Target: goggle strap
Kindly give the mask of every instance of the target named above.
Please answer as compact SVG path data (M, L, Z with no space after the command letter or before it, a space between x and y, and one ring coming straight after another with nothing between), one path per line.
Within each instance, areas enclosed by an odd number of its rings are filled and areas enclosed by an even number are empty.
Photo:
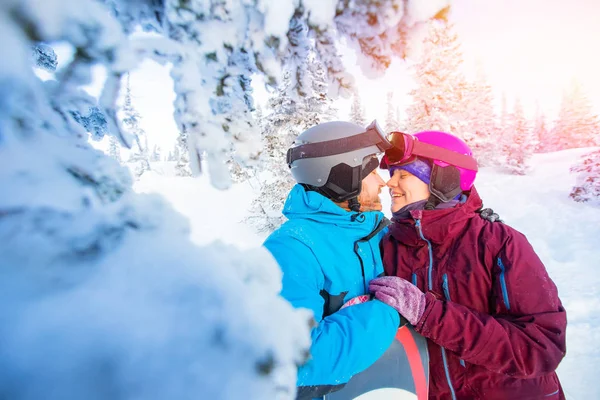
M373 146L377 146L381 151L385 151L389 146L375 129L370 129L359 134L342 138L327 141L303 144L288 149L286 157L288 165L291 165L294 161L302 159L322 157L341 154Z
M476 161L473 157L440 147L431 144L425 143L415 140L411 155L414 155L435 160L439 160L458 167L474 171L478 171L478 166Z

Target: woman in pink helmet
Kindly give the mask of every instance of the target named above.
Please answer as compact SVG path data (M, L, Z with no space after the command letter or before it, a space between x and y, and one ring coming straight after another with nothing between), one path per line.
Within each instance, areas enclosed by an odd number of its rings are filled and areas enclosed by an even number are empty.
M392 198L393 223L381 244L386 276L371 281L370 290L376 298L396 308L428 341L430 360L430 379L429 398L434 399L565 399L555 370L565 354L566 313L557 294L557 289L540 260L524 235L503 223L478 218L482 202L473 184L478 169L468 146L458 138L444 132L423 132L411 136L395 132L392 136L394 147L386 151L381 167L389 169L391 179L388 184Z

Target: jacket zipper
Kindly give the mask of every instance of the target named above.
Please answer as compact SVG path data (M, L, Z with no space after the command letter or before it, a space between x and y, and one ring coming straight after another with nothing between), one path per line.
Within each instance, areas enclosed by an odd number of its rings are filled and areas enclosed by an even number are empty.
M377 224L370 234L354 242L354 252L358 258L360 263L363 285L364 294L368 294L368 287L366 279L364 263L362 258L360 254L360 250L359 243L367 243L376 235L388 226L390 222L387 218L383 217L382 220L378 221Z
M426 241L428 245L429 260L428 275L428 290L432 290L433 287L432 282L432 271L433 261L432 246L430 241L424 237L422 230L421 224L421 220L420 219L416 219L416 227L419 234L422 240Z
M428 246L429 259L428 276L428 287L431 291L433 286L432 281L432 273L433 261L432 246L430 241L424 237L422 230L421 221L420 219L416 219L416 227L419 234L422 240L426 241ZM446 352L444 348L440 345L443 362L445 372L450 391L451 392L452 400L456 400L456 395L451 381ZM447 282L447 277L444 273L444 282L443 286L446 297L449 301L449 294Z
M505 278L505 267L501 259L502 258L498 258L498 265L501 270L500 277L500 281L502 292L504 303L507 310L510 310L510 304Z
M444 292L445 298L450 301L451 299L449 292L449 288L447 274L444 274L442 278L443 278L443 284L442 284Z

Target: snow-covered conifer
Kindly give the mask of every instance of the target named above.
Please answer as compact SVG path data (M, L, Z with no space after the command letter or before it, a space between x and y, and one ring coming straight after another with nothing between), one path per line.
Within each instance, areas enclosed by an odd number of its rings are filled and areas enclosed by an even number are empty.
M573 188L570 194L571 198L578 202L583 202L598 205L600 206L600 150L596 150L583 156L580 162L571 168L571 172L576 173L576 184Z
M406 121L401 117L402 115L401 111L400 106L398 106L396 107L396 111L397 129L400 131L405 132L406 130Z
M501 106L499 118L499 124L500 128L501 128L505 127L508 123L508 111L506 93L503 92L501 99Z
M384 128L386 132L398 131L399 125L397 116L395 112L396 108L393 101L393 92L389 91L386 96L386 111L387 109L385 124Z
M539 105L536 108L536 112L534 124L534 133L533 135L537 143L535 150L535 152L539 153L548 151L548 147L551 142L551 129L549 129L544 113L540 110Z
M171 153L171 157L170 161L177 161L179 158L179 149L176 142Z
M152 152L150 156L150 161L153 162L158 162L162 161L161 148L159 145L155 144L153 147Z
M498 143L498 139L499 130L496 124L496 115L494 110L492 90L482 70L479 69L475 80L467 85L467 106L464 112L467 124L464 129L464 138L472 150L474 155L478 162L479 166L492 166L496 164L496 156L499 151Z
M188 136L185 126L180 133L177 138L175 150L176 171L176 175L182 177L188 177L192 176L189 159L190 153L188 149ZM193 154L197 157L197 152Z
M132 94L130 82L130 76L128 73L127 77L125 94L122 111L123 113L123 123L128 133L134 137L135 145L128 162L133 163L134 173L137 178L141 177L144 173L151 170L150 159L151 158L148 146L148 138L146 133L140 125L141 120L141 116L133 104L132 99Z
M574 148L589 147L599 144L596 138L600 137L600 121L597 115L593 112L592 105L585 93L581 85L574 80L571 87L563 96L558 118L553 129L552 137L553 141L552 146L552 151Z
M327 84L324 67L310 48L310 40L307 33L307 28L299 21L293 19L288 53L286 60L286 69L281 86L269 100L268 105L269 114L265 115L263 124L261 122L264 148L260 161L259 169L252 174L251 184L257 185L258 194L252 204L251 213L247 220L260 232L270 232L280 226L286 219L281 212L286 198L294 183L285 160L287 150L292 144L299 133L319 123L334 119L337 113L332 105L332 100L328 97Z
M108 154L121 164L121 160L122 162L120 151L120 145L117 140L114 136L110 136L108 146Z
M368 123L365 117L365 112L364 107L361 102L360 94L358 92L354 92L353 98L350 111L349 120L354 123L361 126L366 126Z
M532 130L524 114L523 108L519 99L516 99L514 107L514 111L510 116L509 128L511 140L507 143L508 153L507 151L506 168L512 173L518 175L525 175L529 170L528 162L532 155L536 144L534 140Z
M428 34L424 40L421 60L414 67L415 78L418 86L410 92L414 100L407 110L407 130L411 133L427 130L438 130L448 132L464 139L467 133L468 121L466 114L468 107L468 87L464 76L459 67L463 62L458 38L451 23L435 21L429 24Z
M498 123L496 136L497 140L496 145L496 150L494 159L497 166L505 165L507 156L512 142L512 130L510 123L506 93L502 93L500 108L500 113L497 119Z

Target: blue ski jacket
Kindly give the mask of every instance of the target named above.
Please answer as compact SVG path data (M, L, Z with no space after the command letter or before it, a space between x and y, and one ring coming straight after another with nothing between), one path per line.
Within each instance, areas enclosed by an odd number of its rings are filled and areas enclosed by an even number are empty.
M371 211L358 214L344 210L329 199L314 191L307 191L300 185L295 185L287 199L282 213L289 219L266 239L264 246L271 252L283 271L282 296L297 308L306 308L312 310L317 324L311 333L312 342L310 360L298 370L298 398L315 398L339 389L354 375L368 367L381 357L392 343L399 325L399 315L395 309L377 300L351 306L340 310L341 306L351 298L368 293L368 283L372 279L384 273L378 244L386 232L387 220L381 212Z

